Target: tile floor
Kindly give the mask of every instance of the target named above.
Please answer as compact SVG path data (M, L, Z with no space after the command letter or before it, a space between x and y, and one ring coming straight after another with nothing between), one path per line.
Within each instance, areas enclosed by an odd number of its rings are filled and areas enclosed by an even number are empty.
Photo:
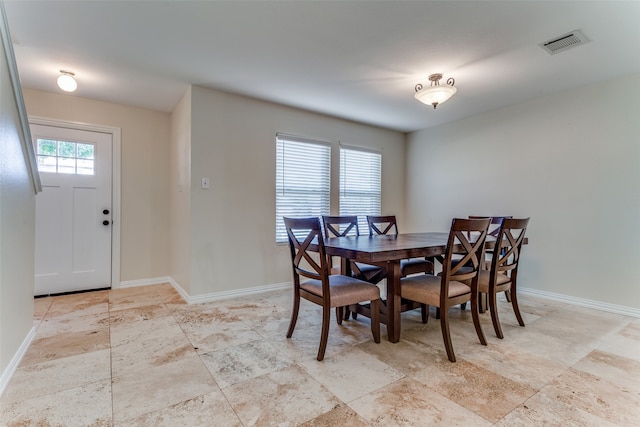
M519 327L504 300L500 307L505 340L495 338L488 313L482 316L489 346L479 345L468 310L451 309L452 338L458 361L452 364L446 359L438 321L432 318L426 326L420 323L419 311L403 313L401 343L389 344L383 329L382 343L373 344L367 319L349 320L339 327L333 320L325 361L315 361L319 337L318 307L303 300L299 321L293 339L285 339L291 307L290 291L279 291L204 304L186 305L169 284L36 299L35 304L36 337L0 401L0 426L316 426L539 425L621 426L638 425L640 418L640 320L527 296L520 297L526 328Z

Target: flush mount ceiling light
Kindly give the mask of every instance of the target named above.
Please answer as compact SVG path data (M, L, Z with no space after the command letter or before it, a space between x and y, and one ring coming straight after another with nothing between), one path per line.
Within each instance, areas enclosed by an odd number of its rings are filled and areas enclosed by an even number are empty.
M60 89L67 92L74 92L77 88L77 83L74 78L75 74L71 72L63 70L60 70L61 75L57 78L57 83Z
M442 74L430 74L427 79L431 82L431 86L425 87L420 83L415 86L415 98L422 103L429 105L433 105L434 109L440 104L445 102L457 92L457 88L454 87L455 81L452 77L446 80L446 85L440 85L439 81L443 78Z

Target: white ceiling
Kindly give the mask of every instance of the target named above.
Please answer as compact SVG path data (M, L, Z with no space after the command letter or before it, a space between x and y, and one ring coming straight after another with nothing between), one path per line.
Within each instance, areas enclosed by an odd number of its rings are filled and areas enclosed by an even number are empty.
M296 2L244 1L44 1L4 0L23 87L60 93L54 82L61 69L75 71L78 83L77 96L171 112L190 84L214 88L405 132L422 129L565 89L640 72L640 1L470 1L414 2L392 1L300 1ZM415 84L427 82L426 75L439 72L454 78L458 93L435 111L413 98ZM591 42L552 56L545 52L539 44L579 28Z

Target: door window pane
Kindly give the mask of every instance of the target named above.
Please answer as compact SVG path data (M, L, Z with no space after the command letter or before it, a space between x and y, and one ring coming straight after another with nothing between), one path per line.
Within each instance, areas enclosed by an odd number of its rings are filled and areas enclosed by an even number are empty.
M58 153L59 157L75 157L75 144L76 143L59 141L58 144Z
M94 167L94 160L77 159L77 174L88 175L93 175Z
M80 143L65 141L60 141L45 139L36 139L36 151L38 162L38 169L40 172L74 174L94 175L95 161L95 148L94 144Z
M75 159L73 158L58 157L58 173L73 174L75 173Z
M56 173L57 158L53 156L46 156L38 155L37 160L38 158L38 170L42 172L49 172Z
M90 144L84 144L78 143L77 146L77 157L80 159L94 159L94 145Z
M57 146L56 141L47 140L39 139L38 141L38 145L37 150L39 154L47 155L52 156L56 156L57 150Z

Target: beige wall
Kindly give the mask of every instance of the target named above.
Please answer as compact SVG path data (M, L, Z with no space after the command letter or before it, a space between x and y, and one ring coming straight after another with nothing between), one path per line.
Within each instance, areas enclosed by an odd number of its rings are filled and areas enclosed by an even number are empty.
M28 335L33 326L34 255L35 229L35 192L22 143L25 137L22 133L16 98L12 87L6 53L0 39L0 109L0 379L0 395L8 379L6 370ZM4 19L3 13L0 13L0 20Z
M169 247L170 237L169 230L170 218L168 186L169 177L170 133L171 118L169 114L155 111L86 99L74 96L24 89L24 96L28 115L34 116L121 128L121 274L120 281L141 280L169 275Z
M275 244L275 137L277 132L281 132L332 141L334 149L338 150L338 142L382 149L383 155L383 213L393 213L404 219L404 134L337 119L321 115L194 86L192 90L191 155L191 269L190 295L199 295L292 281L288 246ZM211 190L200 189L201 177L210 177ZM333 177L337 176L337 157L333 157ZM176 191L176 183L171 184L172 191Z
M413 228L428 230L444 230L454 216L464 217L470 214L531 216L529 234L531 243L523 251L520 285L538 290L640 309L640 271L637 266L640 255L640 158L640 74L552 95L409 135L407 147L407 219Z

